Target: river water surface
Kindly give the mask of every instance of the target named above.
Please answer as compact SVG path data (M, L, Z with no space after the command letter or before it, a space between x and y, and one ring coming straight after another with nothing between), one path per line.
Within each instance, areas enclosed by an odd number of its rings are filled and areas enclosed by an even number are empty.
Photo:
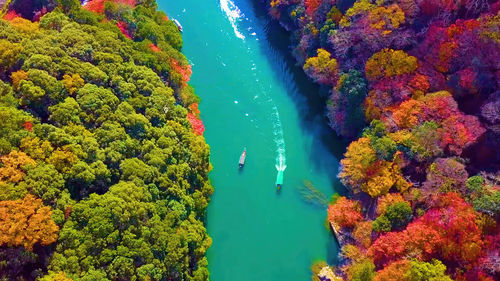
M159 6L169 17L178 19L183 26L183 51L193 66L193 75L190 82L202 100L200 105L201 115L206 128L205 137L211 148L211 161L214 167L209 176L216 190L208 208L207 229L214 242L207 253L212 281L309 280L311 262L321 259L333 262L338 250L331 235L325 226L326 210L323 205L308 202L300 192L304 180L309 181L328 198L334 193L337 185L338 159L344 147L327 127L323 113L323 102L314 97L318 89L305 78L301 70L294 66L287 49L287 34L273 23L258 5L260 1L242 0L159 0ZM276 165L281 156L286 167L283 188L278 193L274 183L276 178ZM246 164L242 170L238 170L238 159L245 146L247 150Z

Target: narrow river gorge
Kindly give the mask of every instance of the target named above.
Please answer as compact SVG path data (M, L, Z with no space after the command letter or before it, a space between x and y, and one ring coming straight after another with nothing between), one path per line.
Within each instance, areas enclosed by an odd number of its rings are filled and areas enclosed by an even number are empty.
M214 242L208 252L211 280L219 281L232 280L307 280L310 274L309 267L314 260L322 259L334 263L338 250L335 241L325 226L326 206L315 200L310 192L305 192L304 182L308 181L329 199L340 185L336 177L339 159L345 146L327 126L323 112L324 101L317 97L318 90L294 64L288 50L288 34L267 16L256 1L245 0L231 1L227 0L209 1L184 0L180 1L159 1L159 6L171 18L178 19L183 26L183 51L193 66L193 75L190 82L202 100L200 105L201 115L206 128L205 137L211 148L211 161L214 168L209 177L216 189L208 210L207 229ZM274 184L277 172L275 166L280 156L286 161L283 187L279 193ZM247 150L247 162L242 170L238 170L238 159L245 146Z

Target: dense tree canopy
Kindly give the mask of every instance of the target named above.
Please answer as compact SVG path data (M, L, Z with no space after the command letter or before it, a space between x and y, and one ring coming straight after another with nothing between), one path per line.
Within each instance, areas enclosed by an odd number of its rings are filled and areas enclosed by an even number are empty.
M336 133L352 140L345 153L338 176L348 191L347 198L330 203L327 221L340 227L339 239L343 247L335 278L355 280L499 280L497 240L500 204L499 180L500 156L499 66L500 48L500 1L397 0L391 1L365 0L348 1L338 0L273 0L268 2L269 14L291 32L292 52L308 76L330 94L326 106L329 124Z
M4 18L0 20L0 185L0 279L15 280L148 280L209 280L205 253L211 242L204 227L205 209L212 191L207 175L210 169L209 148L202 135L202 125L197 107L198 99L187 84L191 72L189 64L180 51L182 39L177 27L161 12L157 11L155 1L89 1L82 8L78 0L59 0L55 1L35 1L37 5L21 5L21 1L12 1Z

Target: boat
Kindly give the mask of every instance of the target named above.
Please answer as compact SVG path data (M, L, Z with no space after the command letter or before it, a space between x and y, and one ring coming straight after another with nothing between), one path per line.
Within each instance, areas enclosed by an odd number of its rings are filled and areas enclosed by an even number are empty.
M278 170L276 181L276 186L278 191L279 191L283 183L283 174L284 174L283 170Z
M176 19L172 19L172 20L178 28L180 32L183 32L183 28L179 21Z
M246 147L245 147L240 157L239 162L239 168L242 168L243 167L245 163L246 153Z
M280 166L276 165L277 172L278 171L275 184L276 184L277 190L279 191L283 183L284 170L286 169L286 164L285 166L283 155L280 155L279 165Z

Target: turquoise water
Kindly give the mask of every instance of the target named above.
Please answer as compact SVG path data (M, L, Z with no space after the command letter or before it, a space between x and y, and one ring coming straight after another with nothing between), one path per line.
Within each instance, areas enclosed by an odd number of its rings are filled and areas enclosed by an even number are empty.
M205 136L211 148L211 161L214 167L210 175L215 191L208 209L207 229L214 242L208 253L209 267L213 281L238 280L309 280L311 262L321 259L334 262L338 250L332 236L324 226L326 215L325 207L305 201L299 190L304 180L308 180L329 198L334 192L337 185L338 160L344 148L327 127L323 113L323 101L313 98L319 90L307 80L288 54L287 34L270 21L265 13L250 0L212 0L206 1L185 0L181 1L159 1L160 7L172 18L178 19L183 26L184 52L193 66L193 75L191 81L202 101L200 105L201 115L206 127ZM275 181L280 157L286 166L283 187L279 193L276 188ZM245 146L247 150L246 164L242 170L238 170L238 160Z

